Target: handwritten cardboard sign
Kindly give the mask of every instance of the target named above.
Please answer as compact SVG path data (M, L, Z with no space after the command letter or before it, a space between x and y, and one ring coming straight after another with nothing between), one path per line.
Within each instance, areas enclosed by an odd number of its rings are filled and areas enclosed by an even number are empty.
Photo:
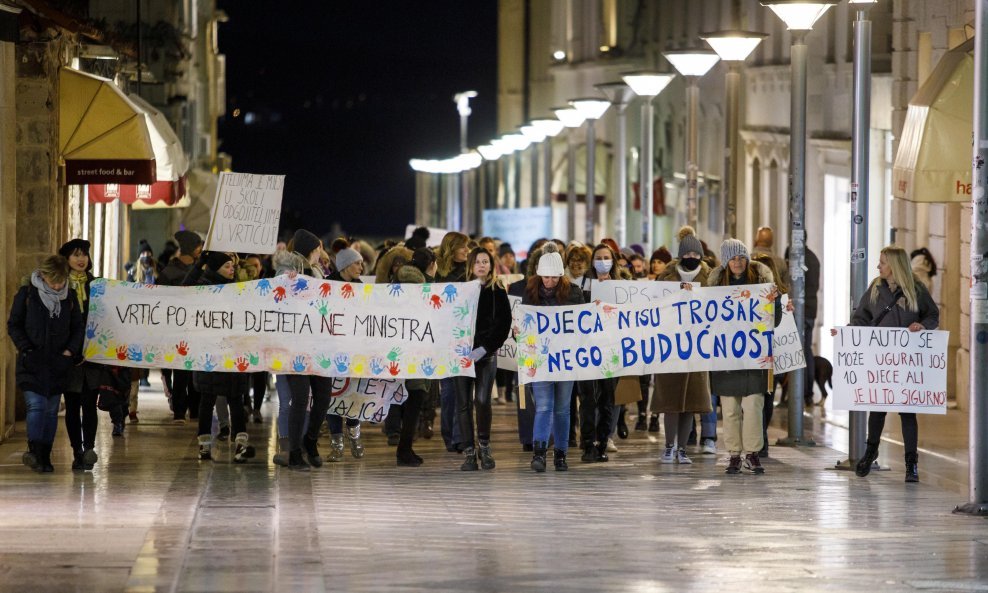
M835 338L834 384L833 405L835 409L858 411L906 412L936 414L945 414L947 397L947 348L949 332L926 330L913 333L904 328L855 327L840 327Z
M221 172L211 215L210 227L205 242L204 250L243 253L269 254L275 252L277 246L285 175L260 175L241 173Z
M332 381L331 400L329 413L346 418L375 423L383 422L391 405L402 405L407 398L404 381L391 378L364 378L334 377Z
M517 345L515 341L510 339L506 340L497 353L497 368L501 370L506 370L514 372L518 372L517 359ZM508 297L512 312L514 312L515 308L521 304L522 298L510 295Z
M634 305L645 304L656 301L671 294L681 292L681 282L655 281L609 280L606 281L594 281L591 285L591 300L620 305L630 304ZM690 283L693 288L700 288L700 284Z
M781 301L783 309L781 323L776 327L773 337L773 351L774 373L779 375L807 367L802 341L802 332L798 331L795 322L794 314L785 308L789 300L788 295L783 295Z

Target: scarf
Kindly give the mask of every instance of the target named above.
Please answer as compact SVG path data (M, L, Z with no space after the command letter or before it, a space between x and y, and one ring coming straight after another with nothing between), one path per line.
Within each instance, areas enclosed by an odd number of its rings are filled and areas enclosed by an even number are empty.
M680 277L680 280L686 282L692 282L698 276L701 269L699 266L692 271L688 271L677 265L676 269Z
M60 291L53 290L43 279L39 271L36 270L31 277L31 283L38 291L40 297L43 304L49 312L51 318L57 318L60 314L61 307L60 302L68 297L68 283L65 284Z
M540 300L544 302L548 302L555 301L556 299L557 288L553 288L551 289L547 288L540 282L538 287Z
M88 275L85 271L81 272L74 270L70 272L69 279L69 285L71 289L75 293L81 310L85 310L85 301L87 300L88 296L86 289L86 284L88 281Z

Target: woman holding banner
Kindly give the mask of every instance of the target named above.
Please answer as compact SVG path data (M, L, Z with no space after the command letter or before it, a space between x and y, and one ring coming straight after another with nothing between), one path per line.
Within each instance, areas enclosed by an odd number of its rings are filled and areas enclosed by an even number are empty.
M915 276L906 251L898 246L890 245L881 250L878 267L879 275L863 295L850 321L850 326L891 327L906 328L912 332L937 329L939 322L939 310L928 290ZM905 450L905 482L918 482L918 425L915 413L899 413ZM859 477L867 476L878 457L879 445L887 413L873 411L868 414L868 434L866 451L854 470ZM836 335L836 329L832 329L831 334Z
M541 381L530 384L535 402L535 416L533 432L534 455L531 464L533 470L540 473L546 471L546 459L550 430L554 440L554 466L557 471L566 471L568 467L566 460L570 420L570 402L574 381ZM572 284L564 274L563 261L555 243L547 243L542 249L535 274L528 279L522 304L540 306L580 305L584 303L583 294L578 285Z
M758 454L763 445L762 410L764 403L764 394L769 388L769 370L756 370L719 371L710 373L711 392L719 398L723 413L723 421L726 445L730 456L726 474L741 474L742 467L754 474L764 474ZM707 286L743 286L774 283L774 278L770 270L762 264L751 260L747 246L739 240L731 238L724 241L720 248L722 264L714 269L708 277ZM781 311L775 307L776 326L781 318Z
M449 232L443 238L437 253L437 269L436 282L465 282L469 238L466 234L455 232ZM456 390L455 381L451 378L442 378L440 382L440 410L441 432L447 451L452 452L457 452L461 451L459 427L456 418Z
M498 280L494 266L493 257L484 247L477 247L470 252L466 264L467 280L480 280L482 287L478 303L472 350L464 356L474 364L475 378L459 376L454 379L456 392L456 414L465 458L461 466L462 471L474 471L478 469L478 457L480 467L486 470L494 469L495 464L490 445L490 435L492 419L491 397L496 367L496 353L507 338L511 328L512 314L506 290ZM475 449L474 436L474 405L476 409L476 431L479 449Z
M712 412L709 375L707 371L697 372L671 373L655 376L655 388L651 411L654 416L662 412L666 437L666 446L661 458L662 463L692 464L691 459L686 454L685 447L692 428L695 414ZM677 259L671 260L665 268L655 276L657 281L680 282L683 290L692 290L693 286L705 286L711 270L702 260L703 254L702 245L690 226L681 230Z

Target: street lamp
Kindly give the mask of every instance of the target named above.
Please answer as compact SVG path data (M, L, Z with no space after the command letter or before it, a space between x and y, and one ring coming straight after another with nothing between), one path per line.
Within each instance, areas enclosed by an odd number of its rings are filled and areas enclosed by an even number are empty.
M595 217L594 207L595 203L595 121L601 117L610 106L610 102L604 99L594 98L581 98L569 101L570 105L583 115L587 123L587 142L586 146L587 160L587 166L585 187L586 201L586 243L594 245Z
M804 270L805 252L805 177L807 49L805 38L814 24L837 1L811 2L803 0L772 0L761 2L784 21L791 32L791 91L789 196L790 230L789 266L791 282L790 295L794 305L794 314L797 328L805 328L805 274ZM805 392L805 374L796 372L792 378L788 410L788 437L778 442L782 445L814 444L803 436L803 396Z
M580 112L572 107L552 109L552 111L565 127L570 129L567 138L568 144L567 149L567 189L568 193L567 202L568 217L567 224L567 233L570 240L575 239L576 230L575 225L576 199L576 163L574 130L583 124L584 118Z
M698 81L721 59L714 51L694 49L663 52L663 55L686 80L687 110L686 172L687 190L687 225L697 228L698 174L698 126L699 92Z
M564 129L564 125L560 120L546 118L533 120L532 125L541 130L545 135L548 141L544 142L543 155L543 195L542 200L544 206L551 206L552 161L552 139L560 133Z
M631 72L621 77L637 96L643 97L642 110L641 152L640 163L639 188L641 197L642 241L646 254L651 252L653 243L652 239L653 155L654 144L653 113L652 101L674 78L673 74L650 72Z
M728 66L726 78L726 136L722 185L725 206L724 219L724 238L732 238L737 236L737 216L738 142L740 115L740 94L741 72L743 63L768 34L733 29L703 34L699 37L707 42Z
M521 133L531 142L531 157L530 161L531 181L531 207L539 206L540 196L538 178L539 177L538 164L538 150L539 146L546 138L545 132L533 124L529 124L520 128Z
M627 107L634 95L630 87L625 82L612 82L595 85L608 99L617 111L616 117L617 123L617 173L618 205L615 223L615 229L619 246L627 245L627 165L626 154L627 150L626 113Z

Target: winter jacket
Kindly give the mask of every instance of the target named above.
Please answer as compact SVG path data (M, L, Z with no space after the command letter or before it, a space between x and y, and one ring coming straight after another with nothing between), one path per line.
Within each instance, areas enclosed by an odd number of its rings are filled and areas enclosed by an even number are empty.
M397 271L397 280L399 284L423 284L427 282L427 279L423 272L413 265L404 265ZM406 391L429 391L435 381L423 379L405 379L405 385Z
M106 366L86 361L79 364L84 358L81 351L76 357L75 364L71 370L68 381L65 387L65 392L72 393L81 393L84 389L97 390L106 377ZM89 298L91 283L95 279L93 275L87 272L87 281L85 287L85 298L81 307L82 321L84 328L88 321ZM69 296L74 298L75 294L70 285Z
M239 393L243 394L247 393L249 388L250 373L214 371L210 372L193 371L193 382L196 389L200 392L225 396ZM198 279L198 285L212 285L225 284L233 282L206 268Z
M656 374L654 382L655 388L651 408L652 413L704 413L712 410L709 372L704 371L688 372ZM678 267L679 260L672 260L660 274L656 277L656 281L682 282ZM705 286L711 270L705 262L701 262L698 272L691 282L697 286Z
M450 272L444 276L437 274L436 282L464 282L466 279L466 262L454 262L451 267Z
M185 264L178 257L172 258L158 276L158 284L170 286L182 286L185 279L188 274L192 269L194 264Z
M875 326L875 321L887 307L891 307L888 312L876 326L880 327L894 327L905 328L915 322L930 330L936 329L939 325L939 310L925 286L920 282L916 281L916 292L918 307L918 312L913 312L906 308L905 297L900 297L893 302L893 294L887 281L880 278L876 278L862 296L858 306L852 316L850 326ZM872 303L871 296L872 288L878 285L878 299Z
M482 287L478 303L473 348L483 347L486 351L481 360L485 360L494 356L506 340L510 332L512 321L512 312L507 292L503 286L497 283Z
M318 279L323 279L324 275L321 269L314 267L299 253L282 250L276 252L272 257L272 263L274 270L276 276L293 272L309 276Z
M42 302L37 288L29 283L16 292L7 324L7 330L17 350L16 373L16 384L23 391L31 391L45 396L60 395L66 387L75 361L82 349L85 327L82 313L71 291L60 303L60 314L53 319ZM62 353L67 350L71 352L71 357Z
M557 293L557 298L553 300L548 300L541 297L534 301L529 298L527 293L524 289L526 283L518 283L522 288L518 296L522 296L522 304L526 305L545 306L556 306L577 305L584 304L589 301L584 299L584 294L580 287L575 284L571 284L569 293L564 301L560 302Z
M753 369L749 370L721 371L709 372L711 392L719 396L745 396L755 394L764 393L770 390L769 379L770 373L766 370ZM756 271L756 283L763 284L773 284L774 280L771 270L765 265L755 261L749 261L749 266ZM706 286L720 286L723 273L730 273L725 270L727 264L722 264L710 272ZM775 326L781 321L781 309L777 306L775 310ZM739 286L744 285L743 281L737 284L732 281L731 285Z

